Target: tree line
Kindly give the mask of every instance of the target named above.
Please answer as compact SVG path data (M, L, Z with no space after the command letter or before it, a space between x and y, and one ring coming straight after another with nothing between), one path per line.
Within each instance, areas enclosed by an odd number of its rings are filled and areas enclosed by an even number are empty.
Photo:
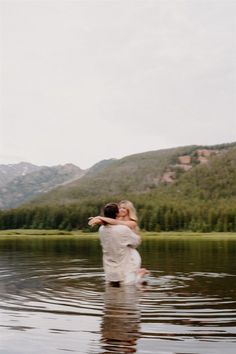
M134 196L133 200L138 213L138 222L141 230L161 232L159 231L169 231L218 232L236 232L236 203L230 203L226 201L215 203L186 203L175 201L169 202L157 201L148 199L144 196L138 198ZM80 230L87 231L96 231L96 228L92 230L88 225L88 217L96 215L101 215L102 206L108 201L104 199L97 202L89 201L79 204L59 206L45 206L23 207L4 211L0 211L0 229L18 229L22 228L39 229Z

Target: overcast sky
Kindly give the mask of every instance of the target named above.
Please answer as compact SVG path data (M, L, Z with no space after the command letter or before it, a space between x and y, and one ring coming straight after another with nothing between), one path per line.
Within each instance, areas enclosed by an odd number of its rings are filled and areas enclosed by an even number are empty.
M72 163L86 169L102 159L118 158L140 152L194 144L214 144L236 141L235 93L236 73L236 2L228 0L115 0L53 1L49 0L33 1L21 1L1 0L1 105L0 138L0 163L10 163L26 161L40 165L52 165Z

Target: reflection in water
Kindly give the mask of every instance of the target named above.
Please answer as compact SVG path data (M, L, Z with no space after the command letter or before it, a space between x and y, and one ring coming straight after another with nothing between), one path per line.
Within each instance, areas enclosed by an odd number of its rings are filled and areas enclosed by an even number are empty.
M140 336L140 308L139 306L140 290L134 286L124 286L119 288L115 288L107 285L104 298L104 311L101 328L102 334L102 348L104 349L104 353L114 352L119 353L132 353L136 352L136 344L137 340Z

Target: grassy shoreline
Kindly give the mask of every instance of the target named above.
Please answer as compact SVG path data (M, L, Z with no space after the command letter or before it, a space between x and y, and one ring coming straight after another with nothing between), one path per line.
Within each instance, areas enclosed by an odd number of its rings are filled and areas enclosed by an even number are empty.
M67 236L69 237L98 238L98 232L84 232L80 230L74 231L56 230L58 229L52 230L24 229L12 229L10 230L0 230L0 238L8 236L17 236L34 237L39 236L44 237L42 236L51 237L63 237ZM177 237L186 238L192 237L211 238L225 238L236 239L236 233L222 232L201 233L197 232L189 232L185 231L181 232L145 232L141 232L141 236L145 238L179 238Z

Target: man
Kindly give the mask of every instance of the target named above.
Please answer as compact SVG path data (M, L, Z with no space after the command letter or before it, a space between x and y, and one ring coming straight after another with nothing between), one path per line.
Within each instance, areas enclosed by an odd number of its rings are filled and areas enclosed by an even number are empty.
M110 283L115 286L119 286L120 283L129 284L135 284L137 280L137 266L132 262L131 253L131 248L137 247L140 243L140 237L132 231L128 226L122 225L116 225L104 224L99 229L99 234L102 248L103 252L103 265L105 273L106 281ZM119 212L118 205L115 203L110 203L104 206L104 216L115 219Z

